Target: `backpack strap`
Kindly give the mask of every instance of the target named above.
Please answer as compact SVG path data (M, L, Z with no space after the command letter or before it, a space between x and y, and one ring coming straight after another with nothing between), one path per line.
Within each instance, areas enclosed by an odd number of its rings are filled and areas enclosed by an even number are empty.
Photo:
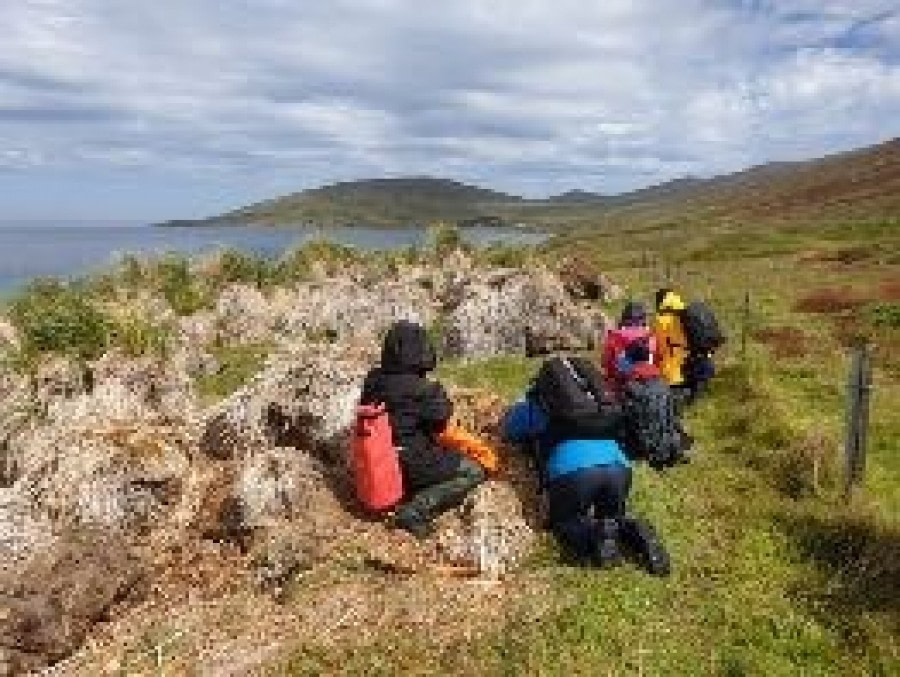
M561 360L575 381L584 392L597 404L598 409L602 406L603 400L603 392L597 392L589 380L580 373L569 358L563 357Z

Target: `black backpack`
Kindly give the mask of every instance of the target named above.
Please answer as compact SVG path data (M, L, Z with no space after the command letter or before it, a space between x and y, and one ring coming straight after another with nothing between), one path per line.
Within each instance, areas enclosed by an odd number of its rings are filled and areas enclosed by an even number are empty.
M534 381L531 392L535 400L550 419L572 419L595 414L599 412L603 399L603 379L590 361L576 357L555 357L544 361Z
M625 418L625 438L623 442L626 449L634 458L646 459L653 468L660 468L672 465L678 461L683 451L683 438L677 415L676 404L671 390L662 379L654 378L646 380L635 380L627 382L623 391L623 411Z
M692 301L679 314L690 352L708 353L714 351L725 342L725 336L711 307L703 301Z
M531 386L528 396L536 402L549 419L544 444L536 438L531 440L532 453L539 479L539 488L542 492L546 485L546 456L558 443L568 439L616 439L620 437L623 417L620 408L605 399L602 377L590 361L583 358L573 357L553 357L543 363Z

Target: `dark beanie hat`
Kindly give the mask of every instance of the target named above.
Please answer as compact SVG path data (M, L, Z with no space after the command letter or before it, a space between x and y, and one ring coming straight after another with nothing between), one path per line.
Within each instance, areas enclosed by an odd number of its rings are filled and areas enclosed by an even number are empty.
M619 326L630 326L646 324L647 318L647 313L645 305L637 301L630 301L625 305L620 318Z
M643 338L632 341L626 348L624 352L626 358L633 363L641 363L650 361L650 351L649 340Z

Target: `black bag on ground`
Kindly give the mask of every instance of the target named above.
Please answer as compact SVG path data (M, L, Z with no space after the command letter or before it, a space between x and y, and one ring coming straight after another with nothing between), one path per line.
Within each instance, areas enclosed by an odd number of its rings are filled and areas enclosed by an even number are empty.
M653 468L660 468L675 464L681 456L684 446L681 429L678 419L676 404L672 391L661 378L630 381L625 386L623 393L623 411L625 419L625 432L624 447L634 458L646 459Z
M709 305L702 301L691 301L680 314L683 328L690 352L712 352L725 342L725 336L713 311Z
M532 390L533 396L546 414L552 419L569 419L592 415L599 412L603 399L603 379L589 360L576 357L555 357L544 361L535 379Z

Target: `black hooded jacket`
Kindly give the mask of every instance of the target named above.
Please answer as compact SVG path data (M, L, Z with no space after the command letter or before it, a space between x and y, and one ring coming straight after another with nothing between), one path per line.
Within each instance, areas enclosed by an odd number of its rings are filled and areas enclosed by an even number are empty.
M406 484L409 489L415 490L450 479L458 470L460 457L457 453L441 449L435 441L435 436L443 431L453 412L452 404L440 384L426 380L425 374L436 367L435 353L423 327L413 323L402 321L393 325L384 339L380 366L370 371L365 379L360 400L362 404L385 403L393 430L394 442L400 449L400 458Z

